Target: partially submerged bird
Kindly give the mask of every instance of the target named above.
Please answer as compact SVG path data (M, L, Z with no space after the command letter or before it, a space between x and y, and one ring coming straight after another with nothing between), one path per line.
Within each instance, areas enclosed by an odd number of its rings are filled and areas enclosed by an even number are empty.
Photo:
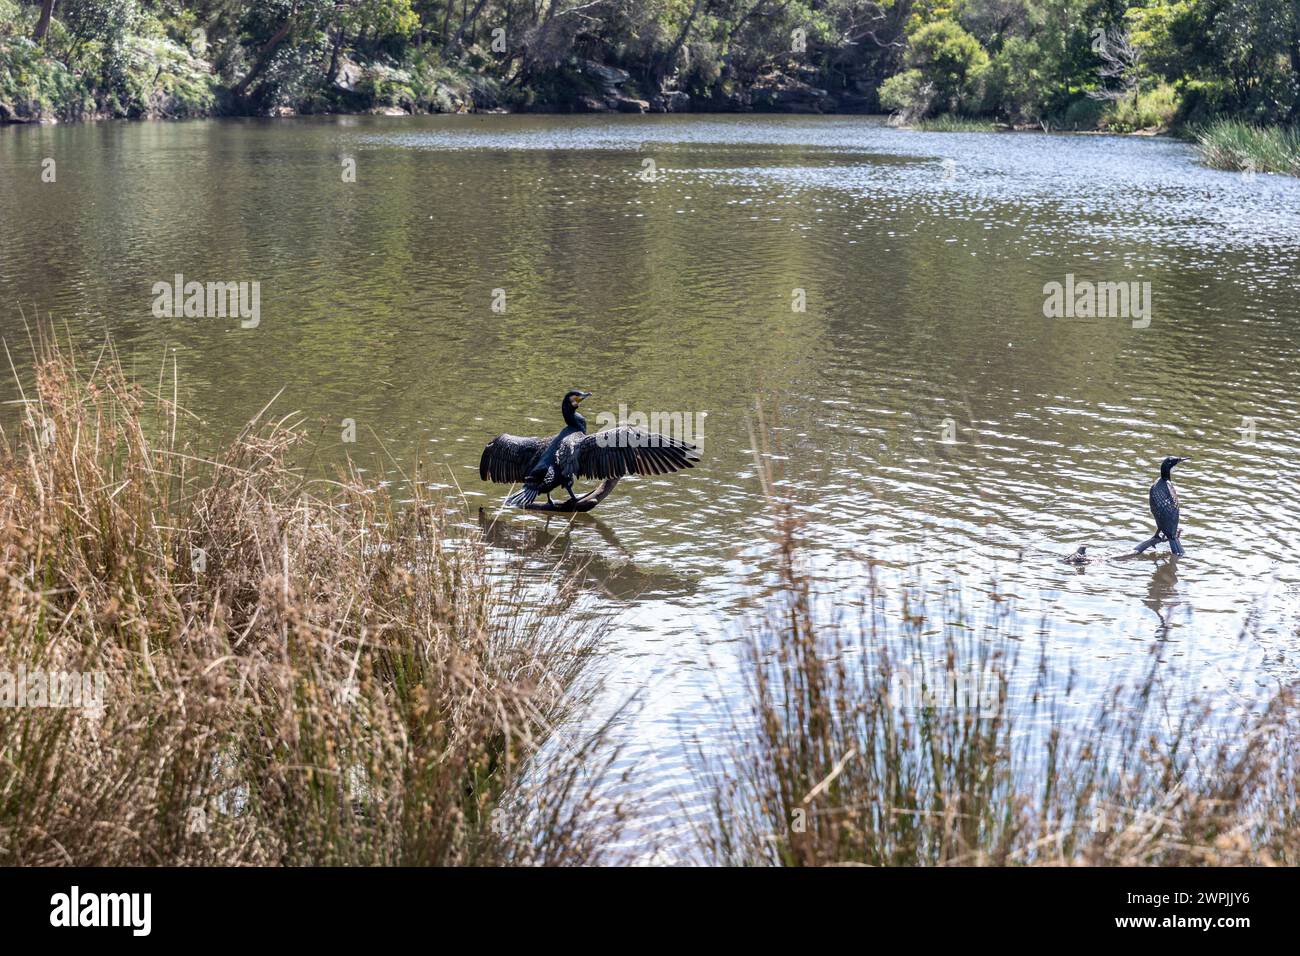
M484 480L501 483L522 483L523 487L505 500L507 505L530 508L539 495L546 495L548 504L553 505L549 493L562 486L569 494L569 504L579 500L572 490L577 477L607 481L630 475L661 475L692 467L700 460L696 445L623 424L592 435L586 434L586 421L576 409L592 393L572 389L565 395L561 406L566 427L553 437L523 437L506 434L498 435L484 449L480 464L480 477Z
M1184 550L1181 544L1179 527L1180 513L1178 496L1171 479L1171 468L1188 459L1170 456L1164 459L1161 466L1161 477L1151 487L1149 495L1150 509L1158 527L1156 535L1139 545L1136 550L1140 553L1163 540L1168 540L1174 554L1180 556L1184 555Z
M1064 557L1062 560L1067 563L1076 564L1087 564L1091 559L1086 556L1087 546L1081 546L1072 554Z

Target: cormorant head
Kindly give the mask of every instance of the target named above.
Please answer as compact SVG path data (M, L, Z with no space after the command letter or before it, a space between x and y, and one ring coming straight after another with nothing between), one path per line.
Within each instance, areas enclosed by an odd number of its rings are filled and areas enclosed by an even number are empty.
M562 403L562 412L566 423L585 432L586 424L585 419L577 411L578 405L592 394L588 392L574 389L567 392Z
M1169 456L1164 459L1161 466L1161 476L1167 480L1170 476L1171 468L1188 459L1179 457Z

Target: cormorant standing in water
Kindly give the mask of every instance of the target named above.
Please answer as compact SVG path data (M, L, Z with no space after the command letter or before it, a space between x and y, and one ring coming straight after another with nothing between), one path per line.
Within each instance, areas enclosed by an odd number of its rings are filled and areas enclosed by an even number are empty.
M1157 525L1157 534L1136 548L1139 553L1156 544L1163 539L1167 539L1174 554L1180 556L1184 554L1179 538L1179 523L1180 513L1178 497L1170 476L1171 468L1188 459L1170 456L1164 459L1161 466L1161 478L1152 485L1149 495L1150 508Z
M571 389L563 396L562 411L566 427L553 437L522 437L506 434L498 435L484 449L480 464L480 479L501 483L523 483L521 490L507 498L505 504L527 508L543 493L550 503L550 491L563 486L572 501L577 500L572 488L575 478L606 480L631 475L661 475L692 467L700 460L696 446L676 439L624 425L587 436L585 420L576 407L592 393Z

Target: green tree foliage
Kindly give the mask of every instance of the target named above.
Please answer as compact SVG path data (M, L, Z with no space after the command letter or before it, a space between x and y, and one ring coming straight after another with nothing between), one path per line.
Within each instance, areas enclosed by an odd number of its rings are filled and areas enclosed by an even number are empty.
M158 91L150 83L194 86L194 80L155 80L148 63L164 42L177 69L206 69L223 92L227 110L259 112L286 106L301 109L352 109L394 103L413 109L498 105L566 109L645 101L662 108L687 94L697 109L820 108L897 111L914 118L945 111L1018 123L1164 123L1174 110L1197 122L1221 114L1259 123L1295 122L1300 114L1300 0L0 0L0 74L19 58L15 44L29 37L65 87L70 75L98 102L134 101L137 110ZM1119 65L1099 53L1099 38L1124 37L1134 55Z
M136 26L139 14L136 0L64 0L59 9L60 18L79 52L86 51L88 47L94 52L102 88L111 94L118 95L125 93L127 84L127 57L126 42Z
M890 77L881 85L879 96L880 104L884 109L902 114L909 120L920 118L927 114L930 110L934 95L933 87L927 84L920 69L911 68Z
M920 72L922 84L932 89L935 103L944 110L955 113L972 111L978 106L981 95L983 75L989 64L988 55L978 41L953 20L941 19L924 25L911 36L908 64Z
M1052 65L1035 40L1021 36L1011 36L1005 40L991 62L985 76L985 112L1005 116L1017 121L1034 122L1043 116L1053 96Z

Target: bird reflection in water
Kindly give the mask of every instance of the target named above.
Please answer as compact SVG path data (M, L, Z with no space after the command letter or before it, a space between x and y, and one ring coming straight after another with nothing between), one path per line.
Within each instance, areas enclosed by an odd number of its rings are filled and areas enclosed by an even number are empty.
M1162 639L1166 638L1172 623L1173 611L1184 602L1177 596L1177 562L1171 558L1158 562L1149 582L1144 602L1156 615L1161 624L1157 629L1157 638Z
M694 578L671 572L646 571L637 567L610 527L590 514L579 514L565 520L558 531L552 530L552 521L544 524L515 522L480 508L478 514L480 530L487 544L519 555L548 569L558 568L611 597L624 602L650 594L669 597L690 595L696 591L697 583ZM593 530L609 550L624 557L614 559L604 550L580 547L573 539L575 527L582 533Z

